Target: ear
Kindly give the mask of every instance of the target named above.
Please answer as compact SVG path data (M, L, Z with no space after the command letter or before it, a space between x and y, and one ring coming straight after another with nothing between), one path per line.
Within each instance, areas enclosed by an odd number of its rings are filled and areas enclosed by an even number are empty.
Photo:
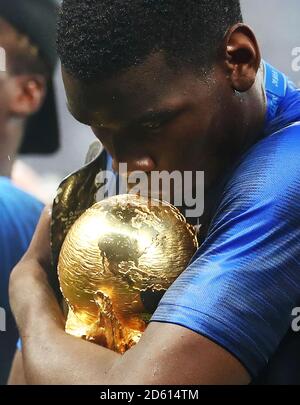
M11 114L26 118L31 115L38 111L42 105L46 95L47 89L47 83L45 78L41 75L33 74L35 75L21 75L12 77L12 84L11 82L12 90L10 100L9 107Z
M255 81L256 77L261 61L261 54L255 35L249 27L243 24L237 24L229 29L225 35L222 50L222 55L221 55L225 68L227 76L233 89L240 92L246 92L251 88Z

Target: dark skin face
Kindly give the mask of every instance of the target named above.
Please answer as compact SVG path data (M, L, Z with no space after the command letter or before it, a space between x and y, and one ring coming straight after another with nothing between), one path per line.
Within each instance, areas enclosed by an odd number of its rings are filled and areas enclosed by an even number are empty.
M163 52L149 55L142 65L133 67L110 80L87 83L80 82L63 70L63 75L70 111L76 119L90 126L107 151L112 155L115 167L121 162L127 162L129 172L139 169L148 173L154 170L205 171L205 180L206 188L210 188L236 160L245 149L254 143L262 128L265 111L264 95L258 74L260 63L260 53L253 32L245 25L237 25L229 30L220 48L218 60L206 75L188 67L176 70L169 67L165 60Z

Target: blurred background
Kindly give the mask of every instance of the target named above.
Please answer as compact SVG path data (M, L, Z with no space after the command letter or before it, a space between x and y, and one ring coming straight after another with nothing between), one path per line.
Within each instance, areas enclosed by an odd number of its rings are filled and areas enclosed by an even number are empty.
M69 174L82 166L90 143L95 139L89 128L76 122L67 111L64 91L59 67L58 66L55 78L56 93L61 137L61 147L58 153L45 157L26 156L20 158L15 168L15 177L18 178L18 173L27 173L28 184L22 185L45 202L50 202L55 194L56 188L61 180ZM300 71L292 67L296 57L291 53L300 47L300 0L294 0L248 0L241 0L245 22L251 26L256 34L262 50L263 58L287 74L300 88ZM300 70L300 63L297 64Z

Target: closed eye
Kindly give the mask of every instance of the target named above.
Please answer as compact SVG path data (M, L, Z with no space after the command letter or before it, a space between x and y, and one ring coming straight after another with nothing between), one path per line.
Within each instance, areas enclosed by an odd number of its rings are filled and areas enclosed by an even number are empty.
M166 125L181 113L181 110L173 111L168 110L166 111L152 112L148 113L134 124L136 125L134 126L139 127L147 130L150 132L158 132L162 127Z
M141 124L142 128L144 128L150 131L154 131L159 129L166 123L151 121L147 122L145 122Z

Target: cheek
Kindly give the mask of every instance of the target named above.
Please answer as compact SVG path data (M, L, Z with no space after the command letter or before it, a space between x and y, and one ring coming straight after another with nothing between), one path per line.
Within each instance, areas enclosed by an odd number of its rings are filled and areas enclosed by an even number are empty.
M219 143L222 136L222 121L220 117L219 111L211 109L205 113L196 109L187 113L168 127L167 131L163 133L157 145L157 149L160 150L161 164L176 170L203 170L207 168L216 152Z
M174 122L170 128L170 132L172 132L175 139L180 142L199 142L203 143L210 138L210 135L218 114L215 106L213 102L209 100L205 100L205 107L203 109L204 101L200 101L187 111Z
M165 145L177 154L190 154L199 153L209 141L211 137L213 121L213 117L208 114L203 115L203 114L197 111L190 111L168 127L167 136L164 137L169 145Z

